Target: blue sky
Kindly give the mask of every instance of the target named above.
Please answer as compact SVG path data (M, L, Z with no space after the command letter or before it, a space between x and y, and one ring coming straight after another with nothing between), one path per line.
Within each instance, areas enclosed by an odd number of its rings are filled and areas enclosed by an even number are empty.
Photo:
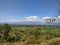
M26 19L24 18L31 16L29 17L33 16L31 17L35 16L40 17L38 18L49 17L56 17L54 16L58 15L58 11L59 7L58 2L59 4L60 0L0 0L0 20L10 21L8 20L12 19L16 19L19 20L17 19L21 20Z

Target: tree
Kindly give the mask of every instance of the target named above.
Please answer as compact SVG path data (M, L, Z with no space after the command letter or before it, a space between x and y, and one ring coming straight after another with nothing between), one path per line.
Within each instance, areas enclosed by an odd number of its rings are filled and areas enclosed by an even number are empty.
M50 17L45 19L46 24L50 25L51 23L51 18Z
M7 24L3 24L2 27L3 30L11 30L11 25Z
M51 23L53 25L55 23L56 19L51 18L48 18L44 20L48 23Z
M53 25L55 23L56 19L52 19L51 22Z
M3 39L7 41L9 38L10 38L8 33L11 31L11 25L7 24L3 24L2 27L2 34L4 35Z

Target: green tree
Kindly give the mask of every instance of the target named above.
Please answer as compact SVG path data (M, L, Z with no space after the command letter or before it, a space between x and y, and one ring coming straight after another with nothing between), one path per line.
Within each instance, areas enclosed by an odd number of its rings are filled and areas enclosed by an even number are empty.
M4 36L4 38L3 39L7 41L9 38L10 38L8 33L11 31L11 25L7 24L3 24L2 27L2 33Z
M3 24L2 27L2 29L7 31L11 30L11 25L7 24Z
M56 19L52 19L51 21L52 25L55 24Z

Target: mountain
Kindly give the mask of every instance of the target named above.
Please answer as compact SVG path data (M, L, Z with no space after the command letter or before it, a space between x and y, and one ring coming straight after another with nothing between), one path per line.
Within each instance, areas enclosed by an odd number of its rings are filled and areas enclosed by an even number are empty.
M21 25L42 25L42 22L38 22L26 21L23 21L19 22L9 22L9 24Z
M6 23L14 25L56 25L60 26L60 23L50 23L37 21L22 21L18 22L0 22L0 25Z

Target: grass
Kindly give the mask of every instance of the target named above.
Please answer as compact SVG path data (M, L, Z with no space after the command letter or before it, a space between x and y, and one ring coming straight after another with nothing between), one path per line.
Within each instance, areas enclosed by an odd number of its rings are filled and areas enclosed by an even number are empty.
M60 28L58 27L53 27L49 26L51 27L45 26L40 26L36 27L38 26L35 26L31 27L12 27L12 30L7 34L10 36L6 36L8 37L4 39L4 37L3 39L1 35L0 41L0 45L60 45ZM5 36L4 34L3 37ZM2 40L4 41L1 41Z

